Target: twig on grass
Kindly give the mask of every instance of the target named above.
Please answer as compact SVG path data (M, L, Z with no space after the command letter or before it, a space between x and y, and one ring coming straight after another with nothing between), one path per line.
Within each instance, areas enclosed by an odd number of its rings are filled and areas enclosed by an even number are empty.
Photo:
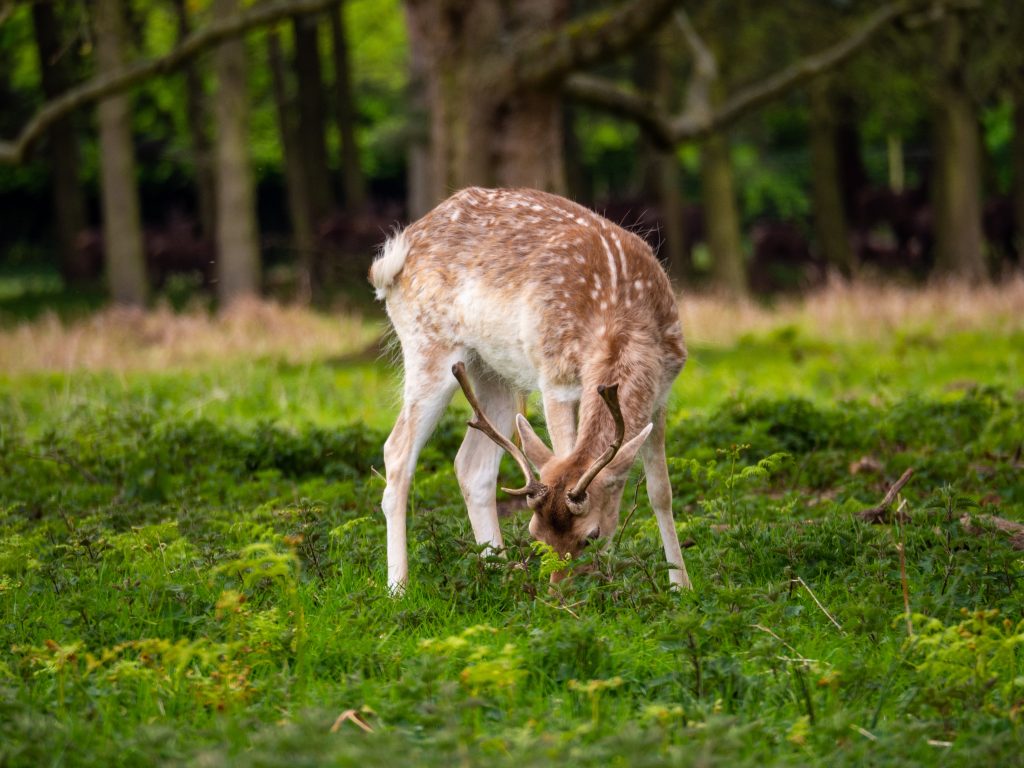
M777 640L788 649L797 656L803 656L796 649L785 641L771 629L760 624L755 623L750 626L768 634Z
M350 709L341 713L336 719L330 729L330 733L337 733L344 722L351 722L366 733L373 733L374 729L360 714L357 710Z
M851 723L850 728L866 738L872 741L877 741L878 737L876 736L868 730L860 726Z
M862 511L856 516L867 522L878 524L886 522L889 507L895 500L898 494L911 478L915 470L911 467L906 470L901 476L888 490L882 500L878 505ZM901 514L898 510L897 515Z
M842 634L846 634L842 627L834 617L823 605L818 599L814 593L804 580L800 576L796 576L792 581L803 586L819 608L839 631Z
M576 619L578 620L580 619L579 615L574 612L569 606L563 604L561 605L557 605L546 601L538 596L536 599L540 602L549 607L553 608L557 610L564 610Z

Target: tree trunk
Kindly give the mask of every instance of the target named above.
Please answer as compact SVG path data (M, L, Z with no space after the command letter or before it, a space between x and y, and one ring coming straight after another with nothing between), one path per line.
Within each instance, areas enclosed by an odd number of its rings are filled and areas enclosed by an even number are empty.
M888 134L887 139L887 164L890 189L896 192L902 192L906 185L905 163L902 139L898 134Z
M837 119L834 100L828 79L820 79L810 85L810 134L814 215L814 222L819 249L827 264L848 277L854 270L853 254L849 238L849 230L843 196L843 180L838 150Z
M111 296L115 302L134 305L144 305L147 294L143 245L133 147L130 125L130 107L128 96L118 95L102 100L98 106L103 222L107 280ZM97 66L100 73L115 71L122 66L126 35L120 0L96 0L94 7Z
M727 136L717 133L708 137L703 144L701 154L701 177L707 241L712 260L712 276L716 287L734 295L744 295L747 291L746 273L742 250L739 217L736 201L729 143Z
M62 277L67 285L75 285L98 277L88 259L83 257L76 245L77 234L85 227L85 210L79 183L79 154L73 119L69 116L56 121L48 131L56 231L56 240ZM52 99L68 88L71 82L66 61L69 52L62 50L59 28L52 0L40 0L32 4L32 10L35 39L39 59L43 91L47 99Z
M1024 267L1024 82L1020 82L1015 88L1014 105L1014 133L1011 146L1013 168L1012 199L1015 225L1016 249L1018 262L1020 266Z
M341 144L341 167L345 204L352 213L364 207L366 194L366 186L360 162L360 155L355 133L356 113L347 36L344 20L344 5L340 4L330 14L334 71L335 109Z
M539 35L566 16L568 5L565 1L506 4L493 0L478 0L456 13L449 12L445 3L432 0L406 3L410 39L422 41L426 90L430 109L431 164L433 171L430 187L431 203L438 202L454 190L471 185L527 186L561 193L565 192L561 97L557 83L518 90L511 86L497 90L481 77L480 64L488 54L501 48L509 31L536 30Z
M317 226L332 208L331 182L325 140L325 124L323 104L324 94L318 38L319 18L313 14L293 18L295 67L298 86L299 133L303 152L305 176L309 189L308 195L312 209L313 221Z
M260 279L259 249L254 196L254 182L248 156L248 109L245 42L241 39L232 39L221 44L214 53L214 64L217 80L217 91L215 100L216 136L215 146L217 189L217 265L218 297L222 306L227 306L237 299L258 294ZM213 11L216 18L227 18L240 11L239 0L214 0Z
M566 193L570 199L589 205L593 202L593 185L583 161L582 150L575 128L576 122L576 111L572 105L563 103L563 151L566 181Z
M948 14L938 25L937 55L940 69L935 108L934 163L935 167L933 196L935 205L936 267L943 274L953 275L974 282L984 281L987 275L983 245L980 166L980 132L975 110L965 83L965 43L961 21L956 14Z
M653 150L653 181L662 214L663 230L660 258L667 263L669 274L678 286L688 279L689 264L679 161L674 150ZM658 37L659 45L651 50L655 95L663 107L670 112L676 111L675 95L678 91L678 84L674 75L668 53L671 48L676 31L669 29Z
M202 236L209 241L214 241L216 229L216 216L215 201L216 197L215 180L211 160L211 145L209 134L206 103L202 79L196 60L192 59L184 68L185 96L185 109L192 146L198 211ZM172 0L177 18L179 43L190 33L190 28L186 0Z
M435 192L434 173L431 165L430 106L428 96L428 42L421 37L422 30L407 23L410 53L408 99L410 107L408 147L407 186L407 216L413 220L418 219L432 208L438 201Z
M288 94L287 74L278 31L272 27L268 31L268 55L272 81L272 87L282 145L286 188L296 261L299 267L298 298L305 303L312 299L313 259L316 243L303 161L301 142L294 114Z

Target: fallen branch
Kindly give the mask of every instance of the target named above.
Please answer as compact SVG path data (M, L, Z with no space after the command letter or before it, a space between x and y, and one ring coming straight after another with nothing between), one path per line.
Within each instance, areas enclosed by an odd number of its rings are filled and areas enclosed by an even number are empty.
M1011 546L1017 550L1024 550L1024 524L993 515L985 514L977 515L974 519L968 514L964 514L960 519L961 524L966 532L973 535L981 535L987 532L989 528L993 528L1010 538Z
M887 522L888 511L898 494L911 478L914 472L913 468L908 468L901 476L888 490L880 503L875 506L860 512L857 516L866 522L880 524ZM906 517L900 519L905 522Z

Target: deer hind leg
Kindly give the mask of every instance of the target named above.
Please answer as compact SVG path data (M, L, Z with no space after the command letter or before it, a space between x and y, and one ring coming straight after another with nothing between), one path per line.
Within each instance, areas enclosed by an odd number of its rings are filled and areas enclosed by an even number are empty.
M455 468L477 544L487 544L495 551L503 549L503 541L498 519L496 504L496 483L501 459L504 451L482 432L469 428L455 459ZM507 437L511 434L516 407L515 394L493 376L481 375L470 369L474 389L482 409L497 430Z
M692 588L680 547L672 510L672 493L668 472L665 448L665 428L666 414L663 408L655 413L652 433L641 449L641 453L646 474L646 491L659 526L666 558L671 567L668 574L672 587L688 589Z
M402 408L392 431L384 445L384 458L386 473L386 486L382 500L382 509L386 518L387 534L388 585L392 593L399 594L404 590L408 576L407 532L407 505L409 492L418 456L448 404L457 386L449 368L458 357L454 354L440 355L427 360L405 356L405 379Z

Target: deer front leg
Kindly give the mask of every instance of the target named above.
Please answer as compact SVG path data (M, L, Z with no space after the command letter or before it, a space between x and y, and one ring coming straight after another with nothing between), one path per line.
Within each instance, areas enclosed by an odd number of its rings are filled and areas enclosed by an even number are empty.
M542 396L545 418L553 451L556 456L565 456L572 452L575 445L578 397L572 397L558 386L543 392Z
M407 532L407 511L408 497L418 455L436 425L454 392L455 382L445 375L446 367L442 366L431 376L418 375L417 369L409 366L407 361L405 390L403 396L403 405L395 425L384 446L384 458L386 473L386 486L382 500L382 509L386 519L387 535L388 587L394 595L404 591L408 576Z
M496 483L503 449L485 434L475 429L468 429L455 460L455 470L466 505L476 542L480 544L488 544L494 552L503 549L503 541L496 508ZM515 411L515 397L509 389L491 377L485 376L473 376L473 386L481 407L497 430L507 438L511 433Z
M654 427L650 436L641 449L641 453L646 473L646 491L657 520L667 561L672 567L669 571L670 584L675 588L691 589L692 588L680 547L672 510L672 494L667 465L665 446L665 433L666 413L662 408L654 416Z

